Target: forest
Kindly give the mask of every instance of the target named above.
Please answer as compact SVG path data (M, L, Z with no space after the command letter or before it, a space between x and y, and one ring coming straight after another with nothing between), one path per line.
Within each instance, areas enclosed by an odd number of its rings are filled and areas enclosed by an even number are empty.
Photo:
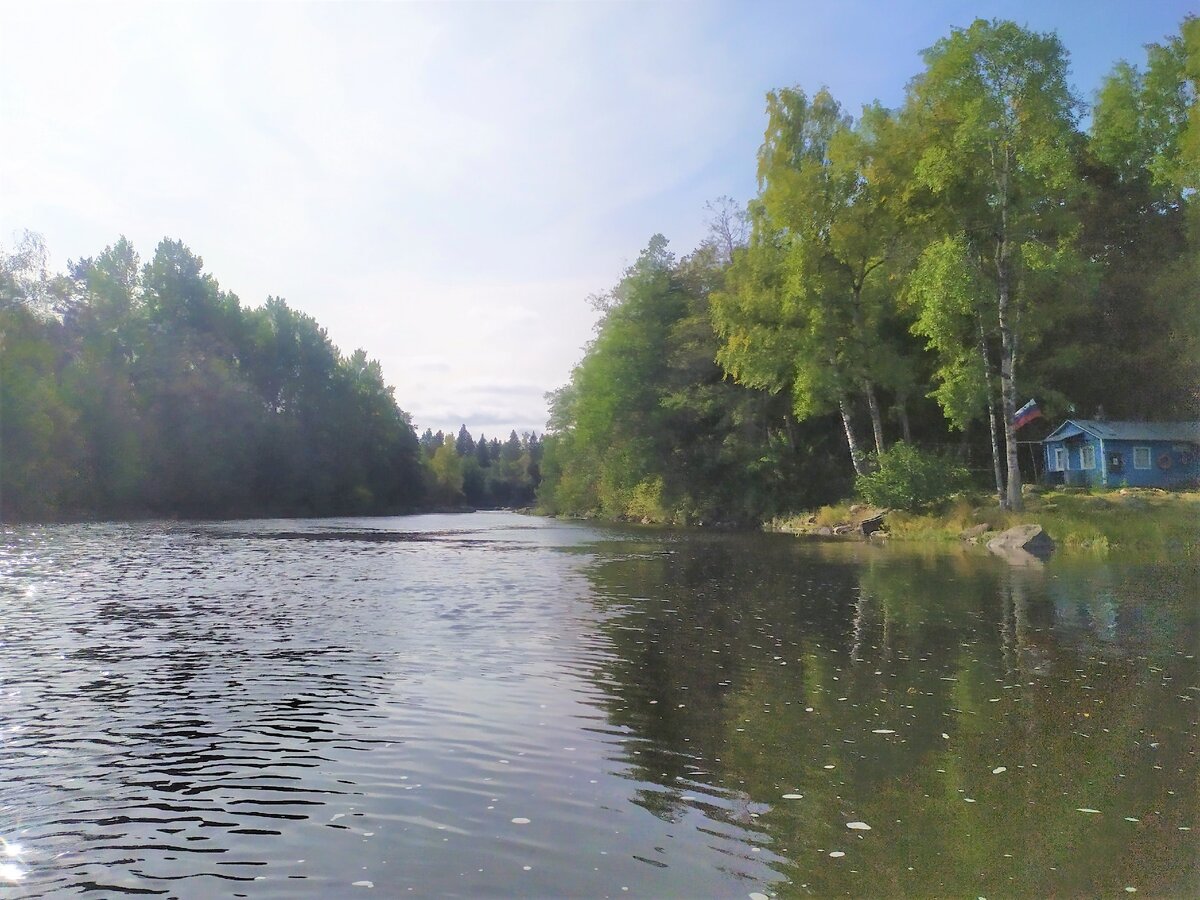
M601 316L585 356L553 399L538 499L548 512L676 522L754 522L844 498L876 477L920 472L928 483L956 484L960 474L995 492L999 506L1018 510L1032 461L1013 420L1019 408L1035 397L1048 422L1070 415L1136 419L1195 419L1200 395L1200 22L1191 16L1138 65L1120 61L1100 86L1090 112L1068 86L1069 56L1058 38L1003 21L978 21L929 47L899 110L871 104L855 115L825 89L782 88L767 95L765 132L757 162L758 195L743 209L727 198L709 205L709 239L680 259L657 234L613 289L592 299Z
M65 275L46 272L46 249L38 237L30 234L0 260L0 511L3 521L74 518L195 517L404 513L439 506L530 503L541 443L531 435L475 444L464 428L456 441L429 434L419 440L378 366L362 349L343 356L314 319L271 297L260 308L246 308L203 270L202 260L179 241L163 240L144 266L129 241L121 239L95 257L71 262Z
M1029 463L1012 419L1031 397L1051 421L1070 414L1146 419L1196 419L1200 386L1200 19L1190 17L1137 63L1117 62L1088 107L1068 86L1069 55L1058 38L1003 21L978 21L929 47L899 109L846 110L826 89L782 88L768 93L756 196L744 207L725 197L708 204L709 238L682 257L656 234L614 288L588 298L599 315L595 334L567 384L553 393L546 436L418 435L375 362L362 350L343 356L317 321L275 297L253 308L223 289L184 243L165 238L145 263L125 238L56 274L48 272L43 241L31 233L0 255L0 519L376 514L469 506L537 506L549 513L685 523L750 523L849 496L858 480L898 465L967 473L1006 507L1019 508Z

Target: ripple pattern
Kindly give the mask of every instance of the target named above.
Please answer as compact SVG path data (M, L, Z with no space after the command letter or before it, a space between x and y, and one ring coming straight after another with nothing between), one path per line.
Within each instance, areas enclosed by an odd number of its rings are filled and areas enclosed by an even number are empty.
M580 570L595 532L506 514L463 517L188 524L86 525L8 529L0 558L0 815L0 879L23 896L339 896L353 890L454 895L622 894L622 887L701 893L774 877L764 862L750 858L743 829L722 813L696 813L713 828L680 830L630 800L629 732L610 725L605 709L612 692L592 677L612 656ZM697 783L716 809L724 794Z

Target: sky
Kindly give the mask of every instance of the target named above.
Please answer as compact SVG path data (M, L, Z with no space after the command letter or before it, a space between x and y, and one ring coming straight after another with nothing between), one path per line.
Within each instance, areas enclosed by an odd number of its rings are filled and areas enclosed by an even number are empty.
M586 297L611 288L655 232L683 256L705 237L705 203L725 195L743 203L755 194L755 154L763 136L765 92L785 85L829 89L852 112L875 100L897 107L926 47L975 18L1009 18L1040 31L1056 30L1071 56L1073 85L1086 102L1118 58L1141 64L1146 44L1173 33L1197 4L1181 0L1013 2L780 2L208 3L10 3L0 0L0 246L11 249L25 229L43 235L55 269L128 236L146 260L163 237L179 238L205 260L205 269L249 307L275 295L318 320L345 354L361 347L379 362L416 427L499 435L544 428L547 392L564 384L593 332L595 317Z

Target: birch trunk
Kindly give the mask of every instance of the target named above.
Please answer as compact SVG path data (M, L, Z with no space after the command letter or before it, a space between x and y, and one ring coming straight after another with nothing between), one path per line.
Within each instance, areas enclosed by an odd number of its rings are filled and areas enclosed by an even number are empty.
M910 422L907 410L907 398L905 394L900 394L897 400L897 410L901 425L902 437L905 443L912 444L912 439Z
M1000 377L1001 399L1007 468L1007 507L1015 512L1022 509L1021 477L1019 469L1018 448L1013 420L1016 410L1015 376L1017 352L1016 308L1010 309L1011 297L1011 273L1008 265L1009 255L1009 205L1011 198L1010 170L1012 163L1011 149L1005 146L999 187L1000 207L1000 232L995 254L995 261L998 290L998 321L1001 343Z
M993 375L991 362L988 355L982 319L978 323L978 348L984 373L987 411L993 469L998 504L1002 508L1006 508L1006 502L997 428L995 402L993 392Z
M876 396L872 382L865 381L863 387L864 393L868 403L875 444L876 452L881 454L884 450L884 439L880 408Z
M1001 341L1000 381L1001 387L1001 413L1003 420L1007 469L1007 507L1016 512L1022 510L1021 476L1019 470L1018 447L1013 421L1016 410L1015 375L1016 349L1016 336L1009 318L1010 288L1007 266L1001 264L999 272L999 322Z
M844 395L838 395L838 405L842 420L853 467L856 475L865 475L866 471L861 450L854 432L848 404Z

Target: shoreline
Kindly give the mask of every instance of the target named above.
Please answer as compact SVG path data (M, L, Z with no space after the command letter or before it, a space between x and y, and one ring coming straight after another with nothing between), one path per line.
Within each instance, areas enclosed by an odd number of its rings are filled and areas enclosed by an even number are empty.
M813 510L807 510L757 523L660 521L645 519L613 519L594 512L553 514L536 508L517 511L570 521L623 523L629 525L697 528L720 531L756 531L789 534L809 541L983 546L1001 532L1019 525L1040 525L1059 550L1104 553L1110 551L1127 552L1178 553L1185 557L1200 557L1200 490L1170 491L1153 488L1123 488L1105 491L1071 488L1050 490L1035 486L1024 495L1025 509L1015 513L998 508L993 494L972 493L960 495L935 508L922 511L889 510L850 500ZM883 526L868 536L863 533L862 524L879 518Z
M1058 548L1093 552L1120 551L1180 552L1185 556L1200 556L1200 491L1173 492L1148 488L1123 488L1109 491L1085 491L1080 489L1034 490L1025 493L1025 509L1015 513L998 508L992 495L963 495L929 511L882 510L855 504L840 504L788 517L778 517L763 525L766 530L799 535L864 541L858 526L866 518L881 514L884 524L883 539L909 543L984 544L996 534L1019 525L1040 525Z

